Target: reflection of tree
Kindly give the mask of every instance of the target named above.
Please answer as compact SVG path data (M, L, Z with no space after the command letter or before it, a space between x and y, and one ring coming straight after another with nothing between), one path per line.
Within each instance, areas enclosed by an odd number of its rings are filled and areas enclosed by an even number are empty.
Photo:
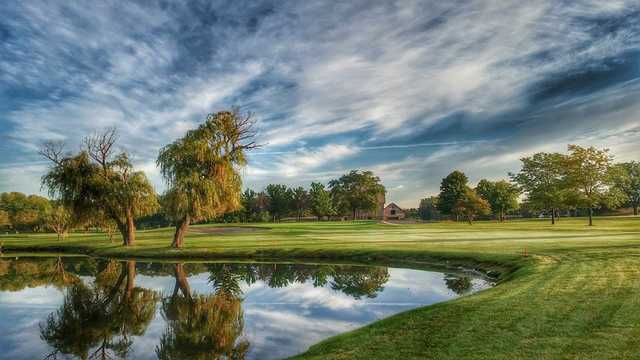
M56 258L50 258L34 260L30 259L22 259L16 260L0 261L0 290L7 291L19 291L23 289L45 285L54 285L57 289L62 289L79 281L79 279L75 274L71 273L65 268L66 264L61 256Z
M162 310L167 323L167 328L156 348L156 354L159 359L243 359L249 348L249 342L241 337L244 325L241 305L242 299L235 293L240 291L235 276L230 276L224 267L217 269L218 277L211 282L217 287L215 294L205 295L199 295L192 292L189 286L185 270L183 264L175 264L175 271L176 282L172 296L163 300Z
M388 281L389 277L388 269L383 267L360 267L354 266L348 271L338 271L334 273L331 285L332 289L339 290L348 295L352 295L355 299L359 299L364 296L371 298L375 298L378 292L384 290L383 285Z
M470 278L465 276L458 276L450 274L447 274L445 278L445 283L447 287L452 291L459 295L463 295L472 289L472 283Z
M109 262L90 287L79 281L67 289L61 308L49 316L44 324L40 325L41 338L49 344L54 350L47 358L56 358L58 354L70 354L83 359L92 358L106 359L113 356L126 357L132 343L131 336L144 334L146 327L153 318L158 295L152 291L134 286L136 271L135 261L128 261L123 264ZM119 275L115 276L117 268L121 268Z
M262 281L271 288L282 288L294 283L303 283L311 280L314 287L325 286L331 277L333 279L330 283L332 288L358 299L364 296L371 298L375 297L379 291L383 291L383 285L389 280L388 268L341 265L278 264L268 264L248 263L246 264L213 264L208 267L210 275L209 279L214 288L229 291L236 295L241 294L240 287L241 282L251 285L258 280Z

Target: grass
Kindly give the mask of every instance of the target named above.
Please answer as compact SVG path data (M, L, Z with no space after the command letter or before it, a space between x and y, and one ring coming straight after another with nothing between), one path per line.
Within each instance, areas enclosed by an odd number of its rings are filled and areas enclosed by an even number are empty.
M415 358L454 359L475 358L498 359L532 358L551 359L584 359L637 358L640 353L640 218L596 218L594 227L587 227L585 219L562 219L555 227L542 220L512 221L505 223L479 222L471 226L459 223L440 223L396 226L366 222L281 224L269 225L269 230L246 233L214 234L190 233L184 250L170 250L171 229L139 232L136 246L126 248L109 242L103 234L75 234L59 242L52 235L4 235L5 249L13 251L64 251L104 256L170 258L217 258L224 257L345 259L381 262L448 262L452 264L472 264L488 270L498 268L502 273L501 282L494 288L466 297L402 313L319 343L297 357L301 359L406 359ZM525 247L529 256L523 257Z

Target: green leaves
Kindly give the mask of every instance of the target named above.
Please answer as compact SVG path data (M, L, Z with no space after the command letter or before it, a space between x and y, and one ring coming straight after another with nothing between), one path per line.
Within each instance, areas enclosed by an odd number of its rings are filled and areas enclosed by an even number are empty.
M206 121L196 129L188 131L186 135L161 149L157 161L163 175L171 187L164 196L163 204L166 213L175 220L182 220L188 217L196 221L214 218L225 213L234 211L240 208L241 179L238 169L246 164L245 151L257 147L251 140L253 134L251 129L252 123L249 116L243 117L234 111L224 111L209 115Z
M464 199L467 188L468 177L465 174L457 170L455 170L442 180L440 190L438 205L439 210L446 214L452 214L458 203L459 202Z
M355 214L356 211L367 211L375 209L379 196L384 195L386 191L379 178L370 171L363 171L353 170L337 179L333 180L329 182L330 191L337 211L341 213L351 211Z
M478 183L476 189L477 193L483 198L488 201L491 207L491 211L498 216L501 221L504 220L504 215L511 210L517 209L518 205L517 198L521 191L514 185L507 181L503 180L494 182L484 179Z

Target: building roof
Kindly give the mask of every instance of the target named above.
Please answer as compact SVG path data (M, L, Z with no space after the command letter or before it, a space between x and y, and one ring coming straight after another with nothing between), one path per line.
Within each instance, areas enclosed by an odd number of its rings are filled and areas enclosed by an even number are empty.
M403 209L399 207L399 206L392 202L385 206L385 210L387 208L394 207L400 210L404 210Z

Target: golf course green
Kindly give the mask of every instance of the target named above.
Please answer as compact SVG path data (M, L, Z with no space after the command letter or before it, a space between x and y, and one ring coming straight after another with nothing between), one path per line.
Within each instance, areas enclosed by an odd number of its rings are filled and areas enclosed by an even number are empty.
M170 249L173 228L138 232L135 246L123 247L116 237L113 244L103 233L75 233L59 241L54 234L9 234L0 236L5 257L13 253L60 252L99 256L168 259L257 258L302 259L401 264L406 267L418 267L425 263L476 268L498 277L498 286L454 300L401 313L348 333L342 334L317 344L295 358L306 359L465 359L569 358L614 359L638 358L640 351L640 218L636 217L595 218L595 226L589 227L583 218L562 219L554 226L546 220L516 220L504 222L477 222L473 224L446 222L419 224L384 224L372 222L313 222L270 224L253 224L244 231L241 225L222 225L228 232L209 225L193 226L181 250Z

